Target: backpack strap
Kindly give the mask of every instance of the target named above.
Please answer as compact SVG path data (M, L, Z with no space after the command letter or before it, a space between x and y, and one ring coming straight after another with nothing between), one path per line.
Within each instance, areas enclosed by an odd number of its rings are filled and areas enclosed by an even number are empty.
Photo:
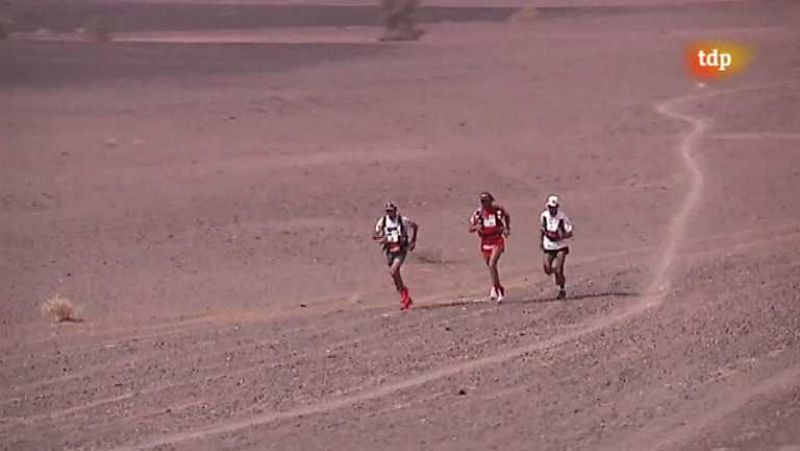
M399 214L398 215L398 227L401 239L401 241L405 241L407 237L406 234L406 229L403 223L403 216Z

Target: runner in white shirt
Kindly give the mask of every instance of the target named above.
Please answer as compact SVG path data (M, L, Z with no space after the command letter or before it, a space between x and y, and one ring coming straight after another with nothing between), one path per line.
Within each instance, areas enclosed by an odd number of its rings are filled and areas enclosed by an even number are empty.
M397 205L388 201L385 205L385 215L379 218L376 224L373 237L383 248L394 284L401 297L401 310L409 309L413 302L408 289L404 283L400 271L408 252L415 249L419 226L407 217L399 215Z
M564 268L566 257L569 252L569 240L573 235L573 224L564 212L559 210L560 205L558 195L549 195L546 202L546 210L542 212L540 218L541 248L544 252L543 267L545 274L549 275L553 274L559 289L557 299L566 299Z

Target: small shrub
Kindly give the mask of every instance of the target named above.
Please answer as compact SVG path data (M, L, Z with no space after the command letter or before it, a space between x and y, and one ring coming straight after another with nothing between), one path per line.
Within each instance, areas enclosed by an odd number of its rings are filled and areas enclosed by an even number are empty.
M56 294L44 302L40 308L42 315L51 319L55 322L77 322L81 321L77 317L77 309L74 303L69 299Z

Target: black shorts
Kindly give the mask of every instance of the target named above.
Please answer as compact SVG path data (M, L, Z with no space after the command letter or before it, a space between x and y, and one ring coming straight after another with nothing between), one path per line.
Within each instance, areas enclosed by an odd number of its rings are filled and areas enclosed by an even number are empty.
M551 256L555 257L558 253L563 251L565 255L569 255L569 247L566 247L561 249L555 250L544 250L544 253Z
M387 265L391 267L395 260L400 260L400 264L403 264L406 258L407 254L407 248L399 251L391 252L387 250L385 252L387 259Z

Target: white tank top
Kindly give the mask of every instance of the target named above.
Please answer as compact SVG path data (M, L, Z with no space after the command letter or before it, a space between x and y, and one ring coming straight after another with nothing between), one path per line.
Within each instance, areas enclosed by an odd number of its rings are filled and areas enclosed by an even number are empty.
M558 250L563 249L569 246L568 238L563 238L564 233L573 231L573 225L567 216L563 211L559 210L555 216L551 216L549 210L545 210L540 217L540 226L545 232L542 243L545 250Z

